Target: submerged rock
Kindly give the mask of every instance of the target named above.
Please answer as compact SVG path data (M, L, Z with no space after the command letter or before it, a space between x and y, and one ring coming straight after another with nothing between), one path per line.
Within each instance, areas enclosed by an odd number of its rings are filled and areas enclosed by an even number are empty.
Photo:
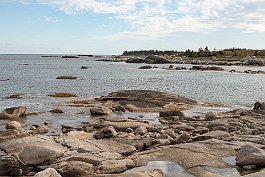
M137 69L152 69L152 66L146 65L147 66L142 66Z
M13 94L15 95L11 95L7 97L5 98L7 99L21 99L23 95L21 94Z
M27 108L22 106L18 107L14 107L8 108L1 112L0 115L0 119L12 119L19 118L26 115L26 112Z
M60 114L64 113L62 110L58 109L54 109L48 112Z
M78 78L74 76L73 76L59 76L55 78L58 79L67 79L74 80Z

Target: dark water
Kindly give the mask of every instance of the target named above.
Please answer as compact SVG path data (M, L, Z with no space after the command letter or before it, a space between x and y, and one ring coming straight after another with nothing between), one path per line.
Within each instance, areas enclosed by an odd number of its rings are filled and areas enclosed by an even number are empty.
M234 105L239 105L250 106L257 100L265 100L265 75L257 75L222 72L179 71L163 70L162 67L168 67L168 64L164 65L155 65L160 68L149 70L141 70L137 69L144 64L127 64L124 62L104 62L94 61L99 58L82 57L73 59L51 58L43 58L39 55L0 55L0 110L4 109L11 106L19 106L23 105L28 107L30 111L48 111L59 106L57 104L64 102L72 99L61 99L51 98L46 95L55 92L68 92L77 94L80 99L90 99L95 96L105 95L110 92L125 89L149 89L170 92L185 96L199 101L224 104L229 106ZM87 121L89 115L87 108L72 108L60 106L65 112L63 115L55 116L48 113L43 114L37 119L33 117L25 119L25 123L40 123L44 121L56 122L58 124ZM265 67L247 67L232 66L224 68L229 70L233 69L240 70L252 69L253 70L265 70ZM6 100L5 97L16 93L20 93L25 95L23 99ZM56 76L69 75L78 77L78 80L56 80ZM90 68L83 70L79 69L82 65ZM85 112L82 114L76 114L81 112Z

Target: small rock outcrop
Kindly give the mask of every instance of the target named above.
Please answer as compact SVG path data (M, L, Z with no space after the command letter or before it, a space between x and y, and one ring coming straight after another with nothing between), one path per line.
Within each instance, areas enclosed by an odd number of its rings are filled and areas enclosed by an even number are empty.
M142 66L137 69L152 69L152 66L148 65L144 66Z
M77 97L77 95L76 94L61 92L59 92L57 93L50 94L47 96L52 97L63 97L61 98L68 97Z
M112 138L117 136L117 133L114 127L112 126L108 126L110 127L106 127L102 129L102 130L98 132L94 135L95 137L95 138L99 139L108 138Z
M8 122L5 127L7 129L17 129L21 128L21 124L19 122L15 121L10 121L12 122Z
M26 112L27 108L22 106L18 107L14 107L8 108L4 110L0 113L0 119L12 119L19 118L26 115Z
M112 114L112 110L104 106L100 106L102 107L95 107L90 109L91 116L92 115L111 115Z
M54 109L50 111L49 112L57 114L60 114L64 113L62 110L58 109Z

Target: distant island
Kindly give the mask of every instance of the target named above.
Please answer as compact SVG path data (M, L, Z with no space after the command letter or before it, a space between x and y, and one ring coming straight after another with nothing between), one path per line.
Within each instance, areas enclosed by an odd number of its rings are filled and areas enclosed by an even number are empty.
M236 60L247 56L255 56L261 58L265 58L265 49L260 50L256 49L236 48L234 47L221 50L216 50L215 48L212 52L207 46L203 48L201 47L196 51L188 49L184 51L170 50L163 50L165 51L157 50L150 50L130 51L124 51L122 55L123 56L145 56L149 55L168 56L188 57L192 58L207 57L229 58L232 58Z

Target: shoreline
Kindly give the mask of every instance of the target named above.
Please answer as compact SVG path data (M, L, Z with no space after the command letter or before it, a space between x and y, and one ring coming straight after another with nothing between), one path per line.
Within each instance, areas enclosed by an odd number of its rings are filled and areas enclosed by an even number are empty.
M147 90L124 90L111 93L96 100L83 100L60 103L65 104L89 111L92 117L78 126L68 125L63 125L60 134L49 134L49 122L37 125L33 125L29 128L22 126L14 120L23 119L23 115L34 116L36 120L40 114L27 113L25 108L14 108L13 112L7 111L10 117L7 125L8 129L0 132L0 163L4 160L3 155L17 154L18 156L10 161L13 165L0 168L1 175L8 175L12 174L19 175L33 175L37 172L46 169L53 168L61 175L66 177L72 174L78 174L84 176L120 176L156 174L158 177L171 174L163 169L169 165L174 169L180 169L179 175L203 176L214 175L221 175L219 170L223 169L227 172L231 172L235 176L239 176L237 169L249 172L243 169L245 165L234 164L230 165L223 160L223 158L236 158L239 149L250 143L257 148L265 148L265 140L259 127L263 125L261 117L265 117L265 112L261 110L244 109L215 111L215 105L209 110L199 115L190 115L184 112L194 109L202 109L204 105L187 98L163 92ZM53 109L54 120L57 114L66 115L58 109ZM52 155L49 156L40 156L43 150ZM19 151L22 149L30 149L35 153L31 154L26 151ZM19 118L10 118L19 113ZM135 117L130 117L130 113L134 113ZM149 118L142 112L150 114ZM16 163L19 159L23 164ZM197 162L195 166L190 162ZM86 168L81 170L80 165ZM18 147L13 150L11 146ZM156 162L159 166L153 166ZM253 124L248 124L249 120ZM33 143L37 141L41 144ZM187 157L187 153L192 155ZM139 169L136 167L145 167Z

